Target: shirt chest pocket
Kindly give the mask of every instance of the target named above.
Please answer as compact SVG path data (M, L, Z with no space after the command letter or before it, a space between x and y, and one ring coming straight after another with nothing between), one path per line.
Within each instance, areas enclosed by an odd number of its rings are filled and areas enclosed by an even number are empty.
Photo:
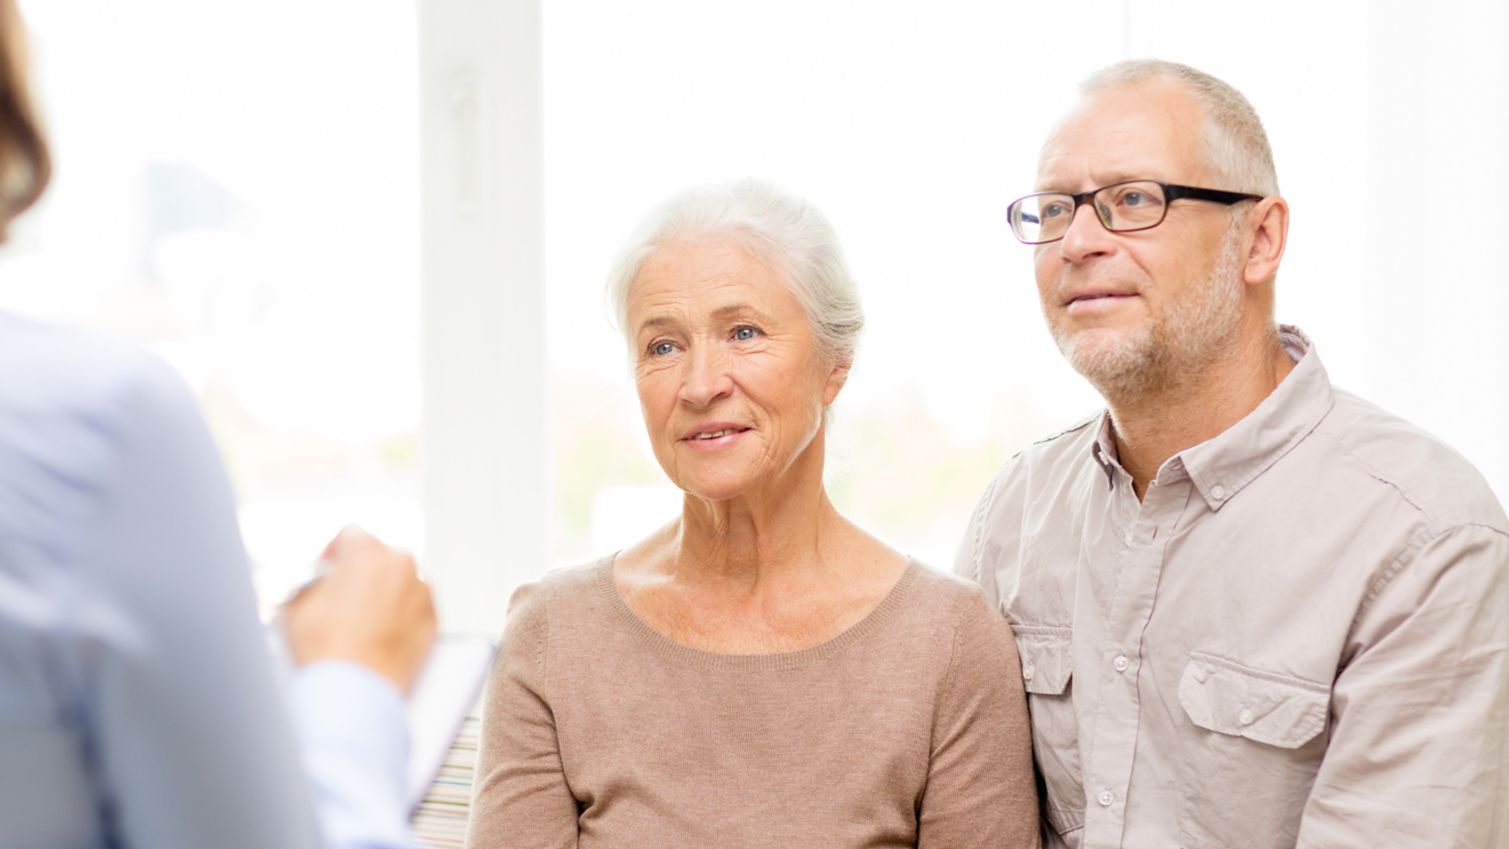
M1180 705L1194 728L1182 747L1181 844L1196 849L1241 845L1250 847L1293 846L1300 816L1325 749L1330 695L1328 685L1250 667L1218 656L1192 651L1177 688ZM1267 812L1258 838L1251 818L1231 815L1235 811ZM1273 821L1272 815L1281 812L1289 821Z
M1324 729L1328 716L1329 688L1310 681L1252 669L1222 658L1192 651L1179 685L1179 701L1190 721L1201 728L1222 734L1242 737L1282 749L1297 749L1314 738Z
M1033 738L1034 760L1045 785L1044 814L1049 824L1061 836L1083 827L1085 804L1079 752L1079 730L1072 697L1072 629L1067 627L1022 625L1013 626L1021 662L1023 682L1027 693Z

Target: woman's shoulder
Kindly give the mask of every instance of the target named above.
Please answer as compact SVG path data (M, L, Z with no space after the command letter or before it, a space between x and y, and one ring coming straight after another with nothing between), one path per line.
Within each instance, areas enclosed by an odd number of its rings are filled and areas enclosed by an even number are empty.
M563 642L572 643L564 648L568 654L576 653L578 643L585 642L587 651L591 651L603 619L603 580L611 581L611 557L581 565L551 570L536 581L521 585L512 593L500 645L499 667L531 671L543 676L551 665L550 658L559 654Z
M1018 662L1014 635L1003 614L990 604L979 587L968 579L924 566L919 569L917 609L926 610L932 618L930 630L940 638L936 649L947 654L949 668L965 668L965 675L979 675L982 670L1004 668L1015 670Z
M75 523L92 509L101 489L114 479L115 466L127 459L179 444L204 429L192 396L177 373L163 361L129 344L75 330L48 325L0 313L0 471L8 485L0 489L0 514L15 523L0 522L6 532L31 532L56 521Z
M1005 656L1015 654L1012 634L1004 618L987 603L978 587L952 574L943 572L912 560L891 598L883 629L878 628L870 650L856 657L857 662L881 664L890 680L919 694L957 687L962 667L974 676L982 664L991 669L1006 668Z
M124 342L70 328L45 324L7 314L0 314L0 385L6 388L0 400L9 409L54 413L92 413L119 402L123 396L171 394L182 390L181 381L167 364L143 350Z
M1003 647L1015 645L1011 630L1001 613L989 604L979 587L969 580L913 561L909 571L912 575L901 616L909 622L904 631L914 634L928 634L932 638L925 641L939 656L953 656L964 646L982 642Z
M916 574L912 582L913 607L936 617L953 623L976 622L987 619L994 612L977 584L953 573L940 570L913 559L910 570Z
M515 592L510 608L523 604L537 605L569 603L582 600L589 595L600 591L601 585L611 574L613 556L608 556L585 563L550 569L535 581L521 585Z
M87 479L94 464L109 459L120 445L143 440L156 441L175 438L184 430L202 426L197 405L181 377L166 363L143 350L123 342L79 331L0 314L0 440L10 452L25 452L31 461L50 467L60 465L79 479Z
M604 581L611 581L612 556L582 564L549 570L537 580L519 586L512 595L508 607L508 624L505 633L523 628L535 630L548 628L550 620L573 621L578 625L602 606Z

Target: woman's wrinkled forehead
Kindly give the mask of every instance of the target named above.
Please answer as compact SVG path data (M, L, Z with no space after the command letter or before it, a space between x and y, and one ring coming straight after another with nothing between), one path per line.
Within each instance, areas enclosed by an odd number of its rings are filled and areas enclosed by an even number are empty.
M740 304L757 311L770 311L770 302L796 301L783 275L765 258L736 239L727 237L679 238L659 244L641 263L627 290L626 309L629 334L637 333L644 322L654 319L669 311L686 315L720 313Z

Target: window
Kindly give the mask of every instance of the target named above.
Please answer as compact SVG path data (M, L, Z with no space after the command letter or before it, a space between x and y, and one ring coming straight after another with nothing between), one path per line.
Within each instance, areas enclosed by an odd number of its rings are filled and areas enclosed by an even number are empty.
M92 328L140 342L175 365L196 391L225 457L240 500L242 526L264 598L279 598L344 522L357 522L397 542L416 546L421 539L416 434L419 420L417 33L412 8L360 0L226 4L165 0L123 4L85 0L22 0L22 12L29 26L35 86L46 116L57 166L54 183L38 208L20 221L6 252L3 308Z

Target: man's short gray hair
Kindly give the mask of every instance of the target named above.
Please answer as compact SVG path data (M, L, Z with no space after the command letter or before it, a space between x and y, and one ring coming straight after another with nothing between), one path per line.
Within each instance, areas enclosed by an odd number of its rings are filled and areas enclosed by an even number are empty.
M729 238L772 266L787 283L804 308L821 350L839 364L851 364L864 317L854 283L843 258L835 231L824 216L811 203L755 179L689 189L665 200L645 219L621 253L608 277L608 296L619 327L627 335L628 290L643 265L660 247L680 242Z
M1234 87L1211 75L1186 65L1154 59L1125 60L1097 71L1080 84L1080 94L1086 97L1127 85L1150 81L1167 81L1181 86L1201 104L1207 123L1205 136L1206 158L1214 176L1224 183L1213 188L1276 196L1279 191L1272 151L1263 125L1251 103Z

